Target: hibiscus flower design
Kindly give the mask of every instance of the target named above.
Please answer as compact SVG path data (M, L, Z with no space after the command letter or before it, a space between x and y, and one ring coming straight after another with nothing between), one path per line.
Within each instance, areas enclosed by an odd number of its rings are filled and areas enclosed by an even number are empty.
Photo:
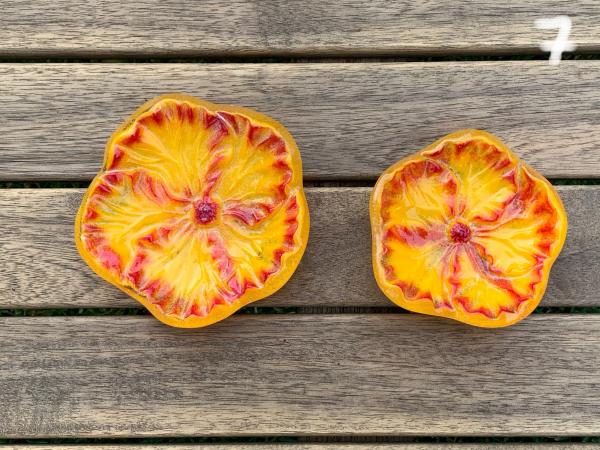
M152 100L137 111L111 138L107 146L103 170L93 180L82 202L76 223L76 242L82 256L94 271L141 302L161 321L178 327L199 327L221 320L248 303L266 297L284 285L295 270L301 258L308 239L309 215L302 187L301 159L293 138L280 124L267 117L243 108L215 105L183 95L168 95Z
M373 240L373 267L378 284L385 294L400 306L413 311L450 318L478 326L495 327L510 325L527 316L537 305L543 296L551 267L563 246L567 227L566 215L559 197L549 182L521 161L492 134L474 130L464 130L447 136L417 154L399 162L385 171L376 184L371 201L371 213Z

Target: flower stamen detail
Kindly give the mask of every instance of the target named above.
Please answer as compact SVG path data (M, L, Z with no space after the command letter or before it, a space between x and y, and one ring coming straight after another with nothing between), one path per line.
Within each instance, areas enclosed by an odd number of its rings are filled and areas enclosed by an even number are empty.
M194 215L196 220L199 224L206 225L212 223L216 219L218 207L216 203L209 200L207 201L199 201L194 204Z
M449 232L450 240L455 243L460 244L468 242L471 238L472 232L468 225L460 222L455 222L450 228Z

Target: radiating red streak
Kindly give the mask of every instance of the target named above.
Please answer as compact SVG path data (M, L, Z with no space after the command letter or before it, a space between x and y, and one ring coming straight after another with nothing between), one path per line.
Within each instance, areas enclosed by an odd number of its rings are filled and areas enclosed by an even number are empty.
M116 168L122 159L125 153L119 146L115 146L114 149L112 161L110 165L111 166L107 168L110 170Z
M120 142L120 144L121 144L125 146L130 146L137 143L141 140L142 131L140 126L136 125L131 134L122 138Z
M234 217L240 220L248 226L255 226L266 218L270 216L274 210L276 206L261 202L257 202L245 204L238 202L233 202L226 205L226 206L222 214Z
M122 265L120 256L106 244L102 246L95 248L95 253L98 258L103 266L108 269L121 273Z

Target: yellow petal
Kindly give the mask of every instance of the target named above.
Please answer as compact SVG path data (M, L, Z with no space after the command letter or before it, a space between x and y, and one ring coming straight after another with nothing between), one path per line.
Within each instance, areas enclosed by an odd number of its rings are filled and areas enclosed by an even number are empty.
M443 166L433 161L417 158L405 164L380 184L382 193L374 192L381 197L381 207L377 220L381 239L376 240L378 263L375 267L385 279L387 283L402 291L402 296L408 301L428 301L436 307L452 307L448 300L451 293L448 271L452 263L453 251L447 244L446 233L446 224L453 215L456 197L456 183L452 174Z
M470 314L480 314L489 319L495 319L503 312L508 314L509 316L518 312L520 305L527 299L515 291L511 281L502 274L487 266L486 262L473 246L467 244L457 253L456 268L453 277L455 289L453 300L455 306Z
M469 139L457 142L451 141L443 143L440 147L422 154L444 164L455 174L459 186L460 206L457 212L467 220L482 217L490 220L494 219L507 202L515 195L516 187L513 174L518 162L509 154L501 150L494 145L481 139Z
M415 245L415 237L403 231L391 229L388 233L384 245L382 264L386 274L386 281L400 289L405 300L411 302L424 301L430 303L437 309L444 308L454 309L449 300L452 294L452 286L450 282L451 269L454 261L454 249L446 245L443 240L424 236L419 245Z
M457 186L454 176L448 169L436 162L423 159L417 159L406 164L384 183L381 193L381 218L384 222L408 228L428 228L434 224L439 225L447 222L454 214Z
M146 112L142 114L128 127L114 137L109 144L108 152L110 156L107 169L144 169L162 179L170 189L181 195L201 195L210 188L211 184L218 175L218 166L231 156L233 146L227 123L216 113L209 112L201 106L174 100L166 99L156 103Z
M298 244L296 239L299 222L303 220L304 211L300 209L296 197L292 197L285 204L281 204L267 216L267 219L250 225L237 217L224 215L223 219L224 225L221 234L225 251L232 263L231 284L237 292L244 286L261 287L271 275L279 270L288 253L294 251Z
M166 314L183 319L193 315L205 318L216 304L229 304L231 291L226 275L228 269L223 267L222 259L217 255L219 238L216 230L196 228L190 221L174 227L162 227L150 236L139 241L136 256L128 271L127 275L137 292L141 293Z
M215 197L223 201L223 214L236 217L249 225L256 224L266 217L286 199L288 190L288 185L292 177L291 156L282 138L269 127L253 125L246 117L224 113L219 116L226 122L230 131L232 150L227 162L223 164L219 178L212 191Z
M476 231L473 237L473 242L484 259L486 266L499 273L511 282L513 289L522 296L532 297L538 288L538 284L543 278L541 273L547 260L555 253L559 240L561 224L558 211L552 204L549 190L545 184L536 182L526 168L519 168L516 177L518 188L517 194L500 212L499 217L493 221L476 220Z
M81 241L86 251L95 256L101 265L118 277L122 276L133 257L138 239L153 232L158 227L177 219L185 211L186 203L170 194L161 182L142 171L110 171L96 177L89 189L89 193L82 210L84 221L81 226Z

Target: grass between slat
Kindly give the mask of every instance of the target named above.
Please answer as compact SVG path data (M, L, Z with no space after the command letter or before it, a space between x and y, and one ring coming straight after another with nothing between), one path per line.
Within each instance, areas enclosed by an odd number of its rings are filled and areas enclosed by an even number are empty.
M533 54L510 53L491 55L467 54L435 55L420 54L400 55L379 54L375 53L368 55L360 53L354 55L350 53L310 56L257 56L253 55L239 56L227 56L219 55L202 57L191 55L186 56L158 55L152 56L116 55L111 57L61 56L0 56L0 63L65 63L69 64L80 63L126 64L131 63L220 63L229 64L284 63L373 62L417 62L508 61L535 60L548 60L549 54L540 52ZM562 54L562 60L600 60L600 53L588 53L576 52Z
M396 443L465 444L527 444L552 443L556 444L587 443L600 443L600 436L533 437L427 437L379 436L375 437L337 436L327 437L260 436L256 437L192 437L170 438L119 438L115 439L105 438L67 438L45 439L0 439L0 445L38 445L42 444L49 445L98 445L102 444L115 445L139 445L215 444L276 444L341 443L347 444L352 443L362 444L375 443Z

